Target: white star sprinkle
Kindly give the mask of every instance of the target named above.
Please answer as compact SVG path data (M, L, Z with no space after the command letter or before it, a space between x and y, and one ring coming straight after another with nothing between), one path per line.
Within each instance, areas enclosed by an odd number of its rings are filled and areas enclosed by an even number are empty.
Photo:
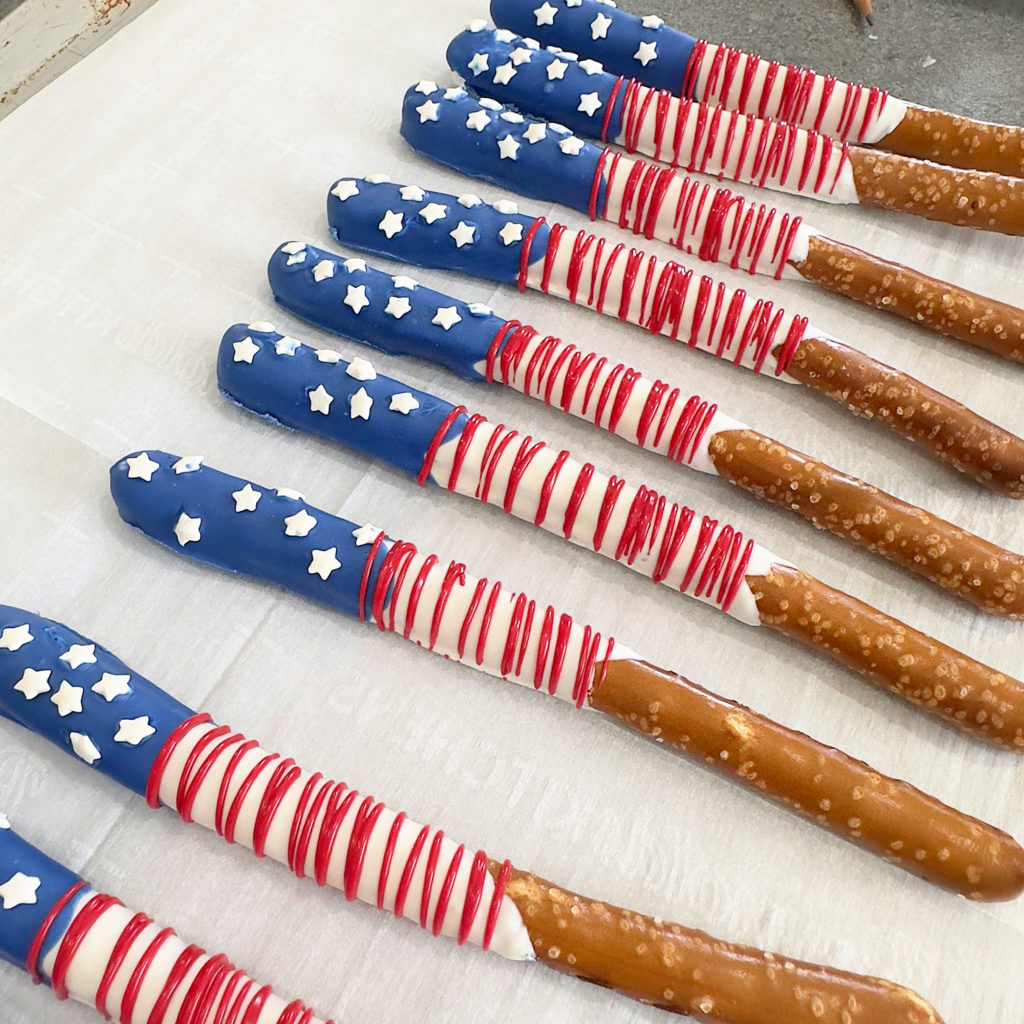
M247 483L242 489L232 492L232 497L235 502L235 512L250 512L255 510L259 501L262 496L262 493L253 488L251 484Z
M441 204L431 202L418 211L420 216L429 224L433 224L436 220L443 219L446 215L447 207Z
M119 675L105 672L97 683L91 687L91 691L102 697L109 703L117 697L129 694L132 690L129 685L130 675Z
M353 257L345 260L342 265L348 273L362 272L367 270L367 266L365 260L357 257Z
M547 76L549 80L562 80L569 65L565 62L556 58L547 65Z
M4 910L10 910L22 905L34 905L37 901L37 891L41 883L41 878L27 875L19 871L0 886L0 896Z
M316 357L318 361L328 364L336 364L342 360L342 355L336 351L331 349L320 349L316 351Z
M420 123L424 123L428 121L438 121L439 102L427 100L415 109L420 118Z
M518 204L511 200L500 199L494 201L491 205L494 210L505 215L514 215L518 213Z
M125 743L136 746L157 731L150 725L148 716L142 716L137 718L120 720L118 730L113 737L115 742Z
M350 419L361 418L368 421L373 403L373 399L362 386L350 397Z
M458 225L449 233L458 248L462 248L465 245L473 243L476 229L474 225L469 225L461 220Z
M510 245L514 242L523 240L523 228L522 224L511 222L507 222L499 232L499 235L506 246Z
M418 286L418 282L410 277L401 275L392 276L392 281L395 288L401 288L409 290L415 290Z
M355 539L355 543L357 547L371 544L384 532L379 528L368 523L358 527L352 531L352 535Z
M446 88L444 94L444 99L451 101L457 100L467 95L465 90L458 86Z
M583 0L565 0L566 7L578 7L582 5Z
M51 674L50 670L43 671L26 667L20 679L13 688L23 694L27 700L32 700L51 689L48 681Z
M296 255L301 252L304 252L306 247L304 243L297 241L292 241L281 246L280 251L290 255Z
M328 393L321 383L313 390L308 393L308 398L311 412L317 412L325 415L329 414L330 406L334 399L334 397Z
M27 624L15 627L6 627L0 635L0 650L16 651L26 644L33 640L34 636L30 633L29 626Z
M583 140L574 136L570 136L560 141L558 145L562 152L568 155L575 156L579 154L585 144Z
M558 134L565 135L571 134L570 129L560 123L554 122L548 122L547 127L552 131Z
M504 111L498 116L503 120L509 123L519 124L525 122L525 117L522 115L514 111Z
M277 488L276 493L278 496L289 500L302 501L306 500L303 494L295 490L288 488Z
M405 315L410 312L411 308L410 300L407 297L394 295L389 297L387 304L384 309L384 313L396 319L400 319Z
M325 259L318 262L313 269L313 275L314 281L318 283L325 279L333 278L335 271L335 264L333 260Z
M482 200L474 194L463 194L457 197L459 204L467 208L471 208L482 204Z
M252 364L254 356L258 353L259 348L253 341L251 337L248 336L233 344L234 353L233 358L233 362L244 362ZM133 475L130 471L129 476ZM155 463L151 464L155 467Z
M6 815L0 812L0 829L6 830L11 828L10 822Z
M275 351L277 355L290 357L294 355L297 350L302 347L302 343L296 339L289 336L282 336L275 344Z
M159 468L159 464L150 458L147 452L142 452L138 455L127 459L126 462L128 469L127 475L129 479L141 479L146 482L150 482L153 474Z
M588 76L603 73L604 67L602 63L592 59L580 60L578 65L586 72Z
M634 55L634 59L638 60L644 67L657 58L656 46L656 42L640 42L637 52Z
M60 655L60 660L65 661L72 670L79 668L82 664L91 664L96 662L95 651L95 644L72 644L64 653Z
M484 130L490 125L490 118L486 110L480 109L472 112L468 115L465 123L467 128L479 132Z
M296 264L305 262L307 255L305 248L289 256L285 264L289 266Z
M362 357L356 357L351 360L346 370L347 377L348 376L361 381L375 380L377 376L375 369L370 361Z
M485 19L475 19L466 24L466 29L471 32L478 32L482 31L486 28L488 23Z
M536 18L536 24L538 27L544 25L553 25L554 18L558 10L545 0L541 7L537 8L533 12Z
M425 95L429 95L438 89L436 82L428 80L421 80L416 86L415 91Z
M341 564L336 557L337 553L336 546L325 550L313 550L311 554L311 561L308 567L307 573L319 575L322 580L326 581L332 572L340 568Z
M308 513L305 509L301 509L300 511L284 519L285 529L285 535L292 537L306 537L317 524L317 519Z
M596 90L595 92L581 94L577 110L585 113L589 116L593 116L603 105Z
M497 29L495 32L495 39L502 43L510 43L516 39L516 35L507 29Z
M201 538L200 531L201 517L190 517L182 511L174 527L174 532L180 546L184 547L188 542L198 542Z
M172 466L173 471L177 474L182 474L195 472L199 470L205 458L201 455L193 455L179 458Z
M423 189L415 185L401 186L399 191L402 199L412 201L421 201L425 194Z
M390 239L402 229L403 225L403 215L399 212L388 210L378 225L379 229Z
M493 80L495 84L508 84L517 72L514 64L510 61L496 68Z
M642 24L644 28L655 29L659 29L664 23L662 19L655 15L650 15L642 17Z
M456 306L438 308L434 317L430 323L441 326L446 332L457 323L461 322L462 318L458 314Z
M532 60L533 52L527 47L518 47L510 53L510 60L517 66L523 63L528 63Z
M490 307L482 303L474 302L467 305L467 309L470 314L475 317L485 317L490 315L494 312Z
M592 39L595 40L607 37L607 31L612 23L612 19L600 13L598 13L590 25L592 33Z
M101 758L101 754L89 736L85 734L77 732L71 732L69 737L72 748L76 755L88 764L92 765L93 763Z
M356 181L351 179L343 179L337 183L331 191L331 194L341 201L344 201L351 197L360 194Z
M74 686L65 680L56 693L51 696L50 700L57 708L60 717L65 717L74 713L81 713L83 688Z
M523 133L523 138L532 145L546 138L547 133L547 129L545 124L541 122L532 122Z
M365 176L366 181L373 184L382 184L391 182L390 176L384 173L376 172Z
M395 411L407 416L411 410L419 408L419 401L409 392L402 392L391 396L389 407L390 411Z
M475 53L467 65L468 70L472 72L474 77L488 70L489 65L488 60L488 55L485 53Z
M357 316L362 309L370 304L366 296L366 287L363 285L356 286L348 285L344 304L350 307Z
M273 324L265 321L257 321L248 325L248 330L260 333L275 333L275 328Z
M498 146L500 155L500 159L510 159L514 160L518 159L517 153L520 148L520 144L512 135L507 135L498 141Z

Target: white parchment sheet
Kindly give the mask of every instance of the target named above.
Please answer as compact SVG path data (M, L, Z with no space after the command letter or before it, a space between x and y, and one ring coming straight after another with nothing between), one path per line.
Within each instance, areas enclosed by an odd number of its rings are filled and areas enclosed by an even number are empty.
M264 483L301 489L314 504L385 529L567 610L659 663L847 751L1017 835L1024 836L1024 760L984 748L767 631L746 628L605 561L455 495L418 489L395 472L265 424L217 396L215 347L229 323L262 319L317 345L329 340L274 307L263 270L274 245L295 238L326 245L325 192L336 176L376 172L457 192L471 186L409 152L397 133L401 94L417 78L449 82L443 47L483 2L162 2L0 124L0 472L5 498L0 530L0 600L42 611L83 631L194 707L469 844L593 896L797 957L891 978L921 991L952 1024L1016 1024L1024 1011L1024 903L977 906L938 891L609 722L480 675L272 588L189 563L124 527L107 496L107 466L138 447L204 454L209 464ZM655 1022L666 1015L544 969L461 948L306 881L144 803L6 721L0 724L0 806L20 831L95 883L343 1022ZM932 462L880 426L857 420L818 396L762 379L551 298L416 270L418 279L609 354L716 400L737 418L1015 550L1024 550L1023 510ZM426 365L371 355L378 370L468 404L729 521L811 572L1010 674L1024 674L1024 627L988 619L933 588L713 479L695 476L517 395L466 384ZM804 286L738 277L871 353L908 370L1018 433L1024 433L1024 372ZM787 199L786 205L837 237L1023 306L1024 241ZM6 1024L92 1021L93 1009L58 1005L17 970L0 965L0 1019Z

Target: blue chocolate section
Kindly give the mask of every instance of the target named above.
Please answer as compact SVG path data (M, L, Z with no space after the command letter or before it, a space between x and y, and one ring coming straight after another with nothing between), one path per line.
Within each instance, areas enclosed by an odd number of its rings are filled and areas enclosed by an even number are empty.
M447 49L448 65L480 94L559 123L586 137L615 140L621 130L625 89L616 87L618 79L594 64L581 64L560 52L530 47L524 39L499 30L487 29L467 29L454 38ZM607 118L607 131L601 134Z
M372 544L358 545L354 535L357 525L314 507L297 497L284 495L265 485L249 484L260 495L254 511L238 511L233 493L244 489L248 482L204 465L192 472L175 473L176 456L151 449L145 454L158 465L150 480L129 477L129 455L115 464L110 471L111 494L123 520L176 552L219 567L269 581L352 616L358 616L361 581ZM200 540L181 545L174 531L181 513L199 519ZM326 580L310 570L314 552L333 549L340 568L332 570ZM369 574L365 606L366 618L370 617L371 598L380 568L392 541L385 540L379 547ZM305 536L287 536L285 519L304 511L317 521Z
M30 947L49 913L70 888L80 881L79 876L50 858L15 833L13 828L0 828L0 885L7 883L20 873L32 881L28 886L18 885L28 896L38 879L33 902L20 903L7 909L0 903L0 958L25 970ZM48 931L39 955L38 965L41 971L43 959L70 923L76 903L92 893L86 886L58 915Z
M347 259L307 244L305 261L293 264L291 255L277 248L268 263L268 279L275 298L283 307L318 327L396 355L418 357L442 366L463 377L478 381L485 378L475 365L485 360L492 343L506 321L481 304L469 304L416 283L404 275L392 275L373 268L360 259ZM438 310L453 307L460 319L447 329L434 322ZM352 288L362 287L367 303L358 311L344 301ZM244 367L228 367L224 371L233 377L244 373ZM449 204L442 219L455 226Z
M491 17L496 25L535 39L545 46L556 46L602 62L609 72L637 79L650 87L667 90L677 95L681 92L685 71L696 41L693 37L651 19L650 27L643 26L643 18L615 9L612 5L592 0L580 0L571 5L565 0L545 0L555 10L550 24L538 24L537 10L544 0L490 0ZM641 43L654 44L656 56L645 64L637 57ZM612 21L605 29L598 26L598 38L594 38L594 20L599 15Z
M74 733L80 748L88 751L92 767L142 795L153 764L166 739L193 711L132 670L109 651L66 626L11 606L0 605L0 714L53 741L64 750L90 763L73 745ZM145 718L145 722L122 729L122 723ZM91 746L84 746L81 737L87 737Z
M415 477L420 471L433 438L456 407L450 403L391 378L378 375L366 380L350 374L350 364L328 350L332 361L323 361L314 348L272 331L260 332L240 323L228 329L221 342L217 365L218 383L225 397L275 422L299 431L326 437ZM467 416L461 412L444 435L446 439L459 436ZM417 406L400 412L404 400L398 398L399 408L392 408L394 397L408 395ZM236 345L244 346L247 358L240 358ZM373 367L367 359L351 367ZM364 390L371 403L356 394Z
M501 233L509 223L520 228L524 241L536 218L503 211L468 193L460 196L364 179L339 179L328 193L327 212L331 234L341 243L360 250L419 266L444 268L503 283L516 283L519 275L523 241L504 242ZM546 223L537 228L530 251L531 264L544 257L549 233ZM446 219L430 223L418 212L430 203L442 204L449 211ZM414 188L417 199L403 198L403 190L409 196Z
M437 105L430 118L421 116L423 94L414 87L407 92L403 105L401 134L414 149L441 163L476 177L534 198L555 202L587 214L594 180L603 148L573 137L564 126L525 116L492 100L483 100L464 90L444 90L427 97ZM606 185L603 175L598 184L598 211L603 207ZM501 156L512 151L508 138L517 142L513 156Z

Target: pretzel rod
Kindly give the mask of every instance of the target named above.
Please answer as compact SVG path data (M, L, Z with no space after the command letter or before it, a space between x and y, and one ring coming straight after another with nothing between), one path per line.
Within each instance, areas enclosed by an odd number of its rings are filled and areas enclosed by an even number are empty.
M839 342L801 316L679 265L594 235L519 213L515 204L486 205L475 195L454 196L396 184L378 177L338 180L329 192L327 211L332 236L353 248L413 264L462 271L494 281L538 289L646 328L652 332L789 383L800 382L864 417L877 420L990 489L1011 497L1024 497L1024 441L913 378ZM294 242L293 266L302 264L304 243Z
M222 344L218 365L218 384L227 398L285 426L326 437L398 468L423 484L430 482L481 501L624 564L642 575L711 605L750 625L767 625L791 637L798 637L886 688L1000 747L1024 750L1024 685L951 650L892 618L815 581L724 522L670 501L644 485L637 487L519 432L369 370L364 359L354 370L333 352L325 360L292 338L251 333L243 350L252 356L237 362L231 340ZM864 626L847 646L847 618L856 616ZM412 395L398 410L390 408L396 395ZM936 679L955 678L961 685L947 688Z
M403 276L383 273L360 259L345 259L308 244L300 248L290 243L274 252L268 264L268 280L278 303L313 324L396 355L414 355L443 366L468 380L500 383L565 411L684 466L723 477L752 493L788 508L848 541L875 552L961 596L983 610L1011 618L1024 618L1024 559L757 432L727 414L711 398L691 395L668 381L646 379L638 370L496 315L489 308L426 288ZM222 342L222 357L243 362L253 353L247 340L254 327L273 329L267 324L229 328ZM440 310L454 311L447 327L436 321Z
M878 207L952 224L1017 235L1024 234L1024 179L989 172L969 171L835 141L815 131L656 92L635 80L607 74L597 61L576 62L571 54L529 45L536 41L489 29L478 20L451 42L447 52L448 64L480 94L561 123L584 137L613 142L632 152L637 150L668 164L830 202Z
M487 98L478 99L460 88L440 90L433 82L421 82L407 91L402 112L402 135L415 150L459 171L535 198L562 203L595 219L604 219L648 238L657 238L703 260L774 277L810 281L833 292L1011 360L1024 363L1024 311L829 238L801 218L732 193L729 189L682 175L669 167L644 162L567 134L565 127L522 115Z
M147 770L144 788L138 789L136 773L122 780L156 806L160 802L232 840L288 865L292 872L341 889L349 899L357 898L419 921L422 928L482 945L515 960L539 959L551 966L678 1012L701 1012L702 1019L730 1024L774 1024L783 1019L795 1024L891 1024L927 1024L940 1019L918 995L891 983L800 962L778 971L774 955L714 940L706 934L585 899L465 847L344 785L306 771L203 715L182 708L184 715L175 727L167 718L136 744L135 755ZM99 646L62 625L2 606L6 634L17 631L16 661L28 672L74 674L84 682L110 667L128 691L110 700L132 702L134 711L147 710L151 699L161 706L171 699ZM94 731L96 741L86 761L102 769L104 756L118 740ZM37 902L13 955L20 958L45 910ZM89 650L99 663L67 669L65 651ZM312 1024L295 1006L278 1024ZM0 654L0 672L13 679L12 656ZM55 897L69 889L63 876L50 886ZM50 723L36 728L51 738L64 732ZM652 943L650 955L635 940L641 933ZM246 1022L270 1023L265 1015L244 1017ZM189 1024L208 1019L187 1017L171 1018ZM15 875L7 885L21 887L25 884ZM558 931L558 947L551 940L550 928ZM140 1015L135 1020L164 1020Z
M636 17L599 0L546 0L538 7L530 0L491 0L490 11L496 25L601 61L610 72L638 79L649 87L723 107L791 123L859 145L875 145L892 152L954 166L1024 178L1024 128L989 123L908 103L878 88L846 83L798 66L786 66L742 51L698 40L668 26L658 16Z
M119 899L96 891L78 876L17 835L4 816L0 816L0 957L27 972L36 984L45 983L59 1000L71 999L95 1006L98 1013L126 1024L325 1024L299 1001L287 1002L231 964L223 954L210 955L195 945L187 945L171 929L161 927L144 914L131 912Z

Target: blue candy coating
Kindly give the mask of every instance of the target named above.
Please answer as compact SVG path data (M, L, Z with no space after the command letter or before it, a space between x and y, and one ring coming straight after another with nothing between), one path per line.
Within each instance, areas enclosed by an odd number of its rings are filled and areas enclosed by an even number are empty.
M491 17L496 25L533 38L546 46L556 46L602 62L611 73L634 78L655 89L665 89L677 95L681 92L684 74L697 39L663 24L650 28L644 27L642 18L596 0L582 0L572 6L561 0L492 0L490 6ZM556 10L550 24L537 24L536 9L545 1ZM636 56L641 42L656 43L656 57L645 64ZM598 14L612 21L596 40L592 25Z
M10 606L0 605L0 714L46 738L137 793L144 794L151 769L161 747L174 729L194 712L148 680L134 672L108 650L59 623ZM121 725L143 718L147 720L136 727L144 736ZM3 648L5 634L17 650ZM91 748L75 737L87 737ZM86 758L72 743L89 754ZM27 634L33 639L21 644ZM100 756L91 760L94 751Z
M438 105L433 118L423 119L419 111L422 94L414 88L407 92L403 106L401 134L414 149L445 165L533 198L559 203L584 213L588 212L590 195L603 147L577 139L571 140L569 152L561 146L570 136L561 126L517 113L510 107L495 106L493 101L482 104L477 96L464 90L448 98L430 96ZM514 158L502 158L499 143L509 137L520 143ZM603 207L606 184L602 176L598 184L598 209Z
M327 194L327 214L331 235L341 243L357 249L419 266L444 268L503 283L516 283L520 270L523 241L505 244L499 234L509 222L521 228L521 235L524 240L536 218L516 213L504 213L483 201L468 205L459 201L478 198L424 190L418 200L403 199L401 192L404 186L389 182L371 182L366 179L340 179ZM430 225L418 212L429 202L449 207L455 227L439 220ZM536 230L530 253L531 264L545 254L549 231L547 224L541 224ZM402 228L389 237L380 227L389 213L402 216ZM472 240L459 246L451 234L461 224L473 229ZM342 200L336 193L342 184L359 191Z
M302 263L290 263L291 256L278 247L268 262L268 279L276 300L288 310L318 327L395 355L422 357L463 377L478 381L485 378L476 365L485 360L493 341L507 321L477 303L469 304L406 279L369 267L361 260L350 260L307 244L307 257ZM455 307L460 320L447 329L432 322L439 308ZM363 287L368 303L357 312L345 300L350 286ZM244 367L226 367L224 372L232 378L244 375ZM322 276L325 263L332 268L331 276Z

